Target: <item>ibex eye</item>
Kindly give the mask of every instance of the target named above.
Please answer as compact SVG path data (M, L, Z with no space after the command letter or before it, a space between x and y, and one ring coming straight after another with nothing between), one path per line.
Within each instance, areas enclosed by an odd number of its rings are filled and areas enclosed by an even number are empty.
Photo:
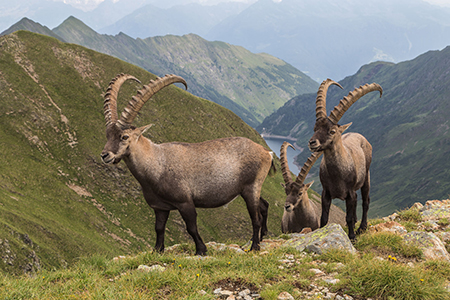
M127 135L125 135L121 137L122 140L126 140L130 137Z
M331 131L330 129L330 134L334 135L336 132L335 128L334 130L333 128Z

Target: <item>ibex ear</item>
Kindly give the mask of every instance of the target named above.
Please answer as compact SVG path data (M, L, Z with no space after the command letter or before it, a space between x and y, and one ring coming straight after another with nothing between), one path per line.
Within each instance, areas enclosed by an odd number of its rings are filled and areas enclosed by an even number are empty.
M352 122L344 125L341 125L340 128L341 133L342 133L346 130L352 125Z
M306 186L306 190L307 190L311 187L314 182L314 181L311 182L305 185Z
M138 132L139 130L139 136L140 136L144 133L151 127L154 125L152 124L144 126L137 128Z

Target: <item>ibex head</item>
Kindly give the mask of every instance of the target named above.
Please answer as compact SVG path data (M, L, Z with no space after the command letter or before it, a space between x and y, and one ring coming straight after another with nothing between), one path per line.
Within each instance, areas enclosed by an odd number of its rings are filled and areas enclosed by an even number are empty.
M329 85L336 85L342 88L340 84L332 80L328 79L323 81L317 93L316 104L316 120L314 128L314 133L309 142L309 149L314 152L323 151L332 147L341 137L343 133L352 123L341 125L337 124L343 115L350 107L353 104L360 98L366 94L373 91L380 91L380 98L382 94L382 90L381 86L375 83L365 85L355 89L340 101L338 105L331 112L328 117L326 113L326 96Z
M290 143L284 142L281 147L280 156L281 165L283 178L285 182L284 186L287 197L285 203L285 209L287 212L291 212L297 208L303 201L309 201L307 192L313 183L313 181L309 183L305 184L304 185L304 181L311 168L319 157L321 156L322 152L316 152L311 155L305 163L302 168L295 181L292 180L286 156L286 151L288 146L295 149Z
M157 92L163 88L173 83L178 82L183 83L187 90L187 83L183 78L173 75L167 75L161 78L155 80L151 80L149 84L144 86L129 102L122 113L119 120L117 110L117 98L119 90L122 84L129 79L135 80L140 83L140 81L131 75L120 74L111 81L104 97L104 113L106 124L106 130L107 142L101 154L103 162L116 164L124 157L129 155L133 144L137 142L141 136L151 125L144 126L139 128L132 126L133 121L144 104Z

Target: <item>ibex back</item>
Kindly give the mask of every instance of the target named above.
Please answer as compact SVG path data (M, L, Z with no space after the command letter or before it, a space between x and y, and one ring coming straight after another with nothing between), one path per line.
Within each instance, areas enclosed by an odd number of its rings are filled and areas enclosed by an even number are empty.
M259 244L266 231L268 203L260 197L261 188L269 170L273 168L272 153L260 145L246 138L234 137L212 140L200 143L181 143L177 142L156 144L142 135L152 125L136 128L131 124L138 112L151 96L166 86L176 82L182 83L187 87L185 80L179 76L169 75L151 82L140 90L137 95L131 99L119 119L117 113L117 96L120 86L128 79L138 80L132 76L120 74L111 82L105 96L104 108L107 142L101 156L104 163L117 163L123 159L131 172L141 185L145 200L155 212L156 250L162 252L164 248L164 237L165 227L171 210L178 210L186 224L187 230L195 242L197 255L205 255L207 250L198 232L196 207L207 208L215 208L228 203L240 195L244 198L251 218L253 233L251 250L259 250Z

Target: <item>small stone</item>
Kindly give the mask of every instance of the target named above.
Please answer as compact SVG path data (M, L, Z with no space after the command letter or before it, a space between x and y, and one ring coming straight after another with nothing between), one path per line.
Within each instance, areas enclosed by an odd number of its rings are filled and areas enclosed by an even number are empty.
M329 277L331 278L320 278L324 281L329 284L333 284L332 285L339 283L340 280L335 278Z
M287 292L283 292L278 295L277 300L295 300L293 296Z
M229 296L233 295L233 292L228 290L221 290L219 294L223 296Z
M325 275L325 273L319 269L318 269L313 268L309 270L312 271L314 273L315 273L316 276L321 276Z
M246 289L244 290L239 292L238 295L242 297L246 297L245 296L250 294L252 292L248 289Z
M158 265L146 266L148 265L140 265L138 268L138 270L145 272L149 272L156 271L161 272L165 271L166 268L162 266Z
M127 258L124 256L117 256L119 257L115 257L114 256L113 261L117 261Z

